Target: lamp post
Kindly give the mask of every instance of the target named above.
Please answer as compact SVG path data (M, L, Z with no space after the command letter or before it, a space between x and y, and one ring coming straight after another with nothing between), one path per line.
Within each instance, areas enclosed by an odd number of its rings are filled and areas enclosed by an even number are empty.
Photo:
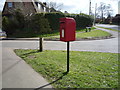
M91 15L91 0L89 0L89 15Z

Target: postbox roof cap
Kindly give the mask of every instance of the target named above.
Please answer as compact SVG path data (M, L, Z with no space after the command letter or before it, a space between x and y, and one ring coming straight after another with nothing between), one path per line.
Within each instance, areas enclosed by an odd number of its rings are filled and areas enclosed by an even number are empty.
M66 17L62 18L60 18L60 21L71 20L75 21L74 18Z
M63 18L59 18L62 19L74 19L69 17L65 17Z

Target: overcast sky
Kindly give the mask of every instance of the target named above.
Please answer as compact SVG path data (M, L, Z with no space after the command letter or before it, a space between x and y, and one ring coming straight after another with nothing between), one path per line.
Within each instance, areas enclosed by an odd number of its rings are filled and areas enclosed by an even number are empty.
M68 11L70 13L80 13L81 12L87 14L89 13L89 0L41 0L40 1L45 2L49 2L53 1L51 2L62 3L63 4L62 9L63 13L65 11ZM100 4L100 2L103 2L107 4L111 4L113 11L114 15L113 13L113 16L117 14L118 14L118 1L120 1L120 0L91 0L92 8L91 8L94 13L95 7L96 2L98 7ZM2 11L4 4L4 2L7 0L0 0L0 10Z

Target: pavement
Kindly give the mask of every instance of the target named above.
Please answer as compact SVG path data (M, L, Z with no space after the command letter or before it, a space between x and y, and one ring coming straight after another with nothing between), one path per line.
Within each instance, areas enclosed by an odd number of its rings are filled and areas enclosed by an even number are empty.
M9 48L3 48L2 57L2 66L3 64L2 68L3 72L2 70L2 88L36 88L41 87L45 85L49 84L42 76L35 71L23 60L14 53L13 49ZM53 86L49 85L44 88L53 88L51 87Z
M2 76L2 88L36 88L41 87L48 88L52 88L52 86L39 74L32 69L26 62L16 55L13 51L15 49L38 49L39 45L38 38L34 39L23 38L19 39L21 38L17 39L11 40L5 40L1 41L2 43L2 75L0 71L0 76ZM78 41L70 42L70 49L73 51L88 51L99 52L103 52L118 53L119 50L118 45L118 39L119 33L115 31L110 31L105 29L97 28L108 32L109 32L113 35L111 39L94 40L86 41ZM56 41L44 41L44 50L66 50L66 42Z

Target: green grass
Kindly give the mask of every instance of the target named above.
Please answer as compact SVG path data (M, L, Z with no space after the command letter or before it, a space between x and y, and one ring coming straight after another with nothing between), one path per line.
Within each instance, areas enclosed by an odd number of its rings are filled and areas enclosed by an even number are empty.
M113 31L115 31L120 32L119 30L115 30L115 29L108 28L97 26L95 27L106 29Z
M118 86L118 54L112 53L91 52L70 51L70 71L69 73L65 73L66 71L66 51L53 51L47 50L43 52L38 52L38 50L15 50L16 54L26 61L32 67L39 73L43 75L43 77L47 79L50 82L56 81L51 85L55 88L117 88Z
M59 30L54 31L50 33L45 34L47 33L39 34L35 34L31 32L33 31L30 32L29 30L25 29L26 30L22 30L22 32L18 32L11 35L8 35L8 37L12 37L16 38L14 37L19 38L25 38L38 37L45 37L56 36L60 34ZM77 29L76 32L82 32L86 30L87 29ZM93 27L91 29L93 30L97 28ZM28 31L29 31L29 32L28 33Z
M76 34L76 38L79 39L84 39L91 38L102 37L111 36L111 34L107 32L100 30L91 30L91 32L84 32L86 31L82 32L77 32ZM52 39L53 40L61 38L60 37L58 34L57 36L45 37L45 39Z
M78 33L76 34L76 38L83 38L96 37L101 37L110 36L111 34L107 32L100 30L94 30L94 31L82 33Z

